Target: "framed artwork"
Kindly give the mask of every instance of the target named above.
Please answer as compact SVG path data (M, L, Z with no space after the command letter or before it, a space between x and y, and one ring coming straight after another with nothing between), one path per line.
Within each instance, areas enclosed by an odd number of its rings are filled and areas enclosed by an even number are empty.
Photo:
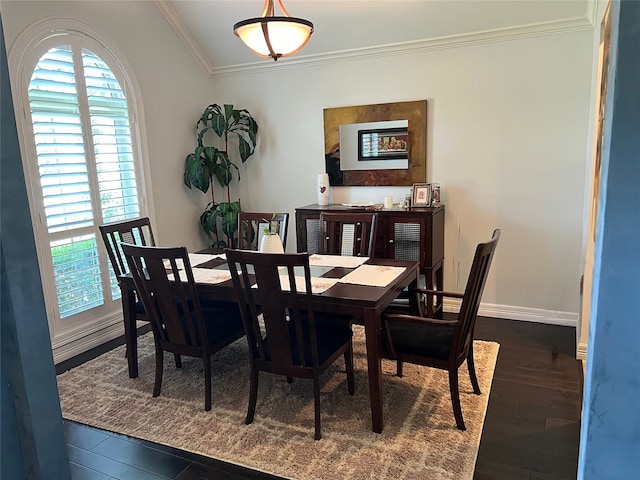
M409 144L408 133L408 128L386 128L380 129L358 130L358 161L397 159L408 159L408 148Z
M426 180L427 120L427 100L328 108L324 109L325 168L329 176L331 186L410 186L415 182L420 182ZM340 141L340 129L363 123L376 123L399 122L406 121L408 143L406 160L401 159L387 162L390 163L407 161L407 167L373 168L359 169L341 168L345 163L350 165L352 161L365 167L369 162L358 162L357 132L368 127L358 128L354 134L353 158L345 159L347 155ZM388 126L372 127L373 128L390 128Z
M412 201L411 207L431 207L431 199L432 195L431 190L431 184L425 183L419 183L417 184L413 184Z

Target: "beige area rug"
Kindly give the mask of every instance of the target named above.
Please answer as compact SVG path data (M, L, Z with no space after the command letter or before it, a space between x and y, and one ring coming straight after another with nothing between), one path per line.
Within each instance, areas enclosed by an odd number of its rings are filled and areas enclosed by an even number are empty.
M162 391L160 397L152 398L155 360L151 333L139 338L139 378L128 378L124 347L119 347L91 361L58 376L59 395L64 418L103 429L171 446L295 480L378 479L472 479L499 345L495 343L476 341L474 345L478 378L483 394L473 395L466 367L461 367L461 401L467 432L457 431L450 401L447 372L405 364L403 378L395 377L395 362L383 360L384 430L382 434L372 434L371 425L363 328L356 325L354 341L356 376L356 394L352 398L347 391L344 362L340 359L322 377L321 419L323 439L313 441L314 421L312 382L298 379L289 385L284 378L261 373L255 422L249 426L244 424L248 398L248 351L244 337L213 357L212 411L205 412L202 360L183 358L183 369L176 369L172 356L166 354Z

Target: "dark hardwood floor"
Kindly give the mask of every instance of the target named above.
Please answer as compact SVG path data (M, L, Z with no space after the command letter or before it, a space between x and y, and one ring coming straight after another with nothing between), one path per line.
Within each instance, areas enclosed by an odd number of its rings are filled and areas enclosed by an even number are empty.
M476 466L475 480L567 480L576 478L579 438L582 383L582 366L575 358L575 332L573 328L480 317L476 327L476 338L497 341L501 344ZM221 480L277 480L277 477L164 446L65 421L65 428L73 480L157 480L161 479L190 480L196 479ZM122 343L122 338L55 366L59 374Z

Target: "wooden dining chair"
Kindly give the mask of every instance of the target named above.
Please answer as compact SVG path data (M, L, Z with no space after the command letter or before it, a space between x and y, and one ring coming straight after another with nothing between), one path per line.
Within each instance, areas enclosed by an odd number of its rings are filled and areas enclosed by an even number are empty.
M375 244L377 225L377 213L343 212L320 212L320 237L319 253L323 254L338 255L363 256L373 258L375 254Z
M308 253L273 254L226 249L226 254L249 345L250 355L250 392L246 423L253 423L257 400L259 371L266 372L287 377L288 382L294 381L292 377L313 379L315 414L315 440L321 439L320 400L320 375L342 355L346 365L348 390L350 395L354 395L354 379L352 333L350 327L335 327L326 320L337 315L316 312L314 308ZM296 284L296 276L304 277L304 285Z
M270 229L278 234L284 249L286 250L289 214L285 212L281 213L271 213L249 212L241 211L238 216L238 248L244 250L251 250L255 251L259 250L261 240L264 234L263 232L265 228Z
M138 245L142 245L155 246L155 241L149 218L146 217L118 222L110 223L99 226L100 231L106 248L109 259L115 274L116 278L128 273L129 269L125 257L119 245L123 242Z
M211 410L211 355L245 335L239 310L235 304L229 303L224 307L206 307L200 302L186 247L165 248L159 247L140 246L122 243L121 247L125 256L139 296L149 317L154 338L156 364L153 396L158 397L161 391L163 371L163 352L170 352L176 355L202 358L204 365L205 387L205 411Z
M441 369L448 371L451 400L457 428L466 431L460 403L458 372L459 368L466 359L474 394L481 394L475 371L473 352L473 333L482 294L501 232L496 228L490 240L477 246L465 290L463 294L418 288L413 291L417 295L448 297L462 300L459 312L454 319L437 319L424 316L419 301L411 302L419 311L408 314L392 307L383 313L383 348L385 356L397 361L397 375L402 377L402 363L406 362Z
M124 242L137 245L156 246L152 228L148 216L135 219L101 225L99 227L109 260L120 289L122 305L124 316L129 310L129 306L124 303L130 300L135 302L136 321L149 322L147 314L141 301L134 296L130 297L123 291L127 288L121 277L129 273L129 268L120 244ZM137 356L136 340L138 331L130 331L130 322L125 318L124 326L125 332L126 354L128 359L130 355Z

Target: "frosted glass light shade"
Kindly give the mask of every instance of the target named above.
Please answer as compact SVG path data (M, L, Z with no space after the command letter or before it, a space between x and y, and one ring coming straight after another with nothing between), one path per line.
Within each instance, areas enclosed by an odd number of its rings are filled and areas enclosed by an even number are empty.
M305 20L288 17L260 17L237 23L234 29L237 36L255 53L263 57L273 57L276 61L278 57L290 55L300 50L308 41L313 31L313 24ZM268 40L272 46L269 50Z
M234 34L240 38L253 52L262 57L270 57L276 60L283 56L287 56L297 52L308 42L313 31L313 24L309 21L300 18L290 17L282 4L282 0L278 0L278 4L284 16L274 16L274 7L273 0L265 0L265 5L261 16L238 22L234 26Z

